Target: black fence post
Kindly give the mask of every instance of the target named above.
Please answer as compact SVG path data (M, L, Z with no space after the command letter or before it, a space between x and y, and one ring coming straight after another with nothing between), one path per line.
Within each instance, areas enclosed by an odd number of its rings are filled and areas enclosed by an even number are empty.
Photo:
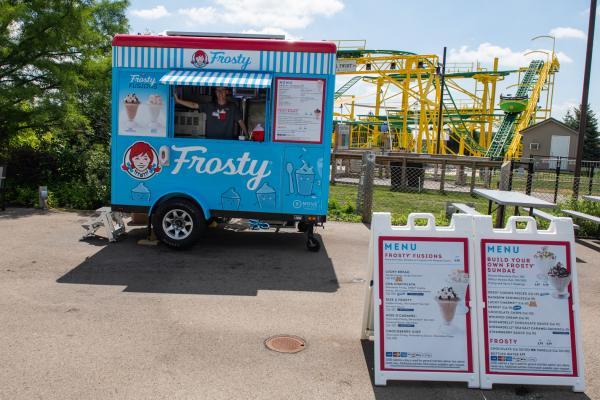
M591 195L593 190L593 182L595 165L592 163L591 163L589 171L588 191L588 195Z
M443 160L442 163L441 171L440 186L440 192L443 193L445 192L445 188L446 168L446 160Z
M531 159L528 164L528 171L526 187L526 193L527 195L531 195L533 182L534 170L534 163Z
M553 202L556 203L557 201L559 186L560 179L561 165L561 157L558 157L558 160L556 164L555 175L556 173L555 183L554 198Z
M515 163L511 159L510 164L510 170L509 177L508 186L507 190L510 191L512 190L513 176Z

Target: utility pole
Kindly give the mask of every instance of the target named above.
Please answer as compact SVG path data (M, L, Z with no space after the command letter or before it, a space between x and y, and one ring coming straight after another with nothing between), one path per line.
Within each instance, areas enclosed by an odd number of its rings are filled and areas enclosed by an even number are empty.
M593 40L594 35L597 0L591 0L588 31L586 58L583 85L582 101L581 102L577 152L573 186L573 199L577 200L579 195L579 187L581 171L581 164L583 153L585 135L587 124L587 113L590 76L592 60Z
M438 115L437 135L436 148L436 154L440 154L440 150L441 132L442 126L443 104L445 79L446 56L447 47L443 47L443 56L441 70L440 74L438 65L438 72L440 75L440 101Z

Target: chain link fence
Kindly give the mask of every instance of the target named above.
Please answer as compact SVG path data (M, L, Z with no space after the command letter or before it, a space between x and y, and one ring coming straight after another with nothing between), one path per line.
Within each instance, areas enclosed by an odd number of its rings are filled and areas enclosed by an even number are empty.
M332 158L331 184L344 183L357 185L356 208L358 214L362 215L365 222L370 217L372 194L364 191L372 191L374 186L386 188L395 192L418 193L427 192L456 193L470 193L476 188L496 189L518 191L554 203L565 203L573 198L575 160L566 158L540 158L521 161L500 162L468 157L427 157L407 154L399 155L376 155L371 152L349 152L334 154ZM578 195L600 195L600 161L583 161L578 186ZM364 204L366 199L370 204ZM370 159L364 155L369 154Z

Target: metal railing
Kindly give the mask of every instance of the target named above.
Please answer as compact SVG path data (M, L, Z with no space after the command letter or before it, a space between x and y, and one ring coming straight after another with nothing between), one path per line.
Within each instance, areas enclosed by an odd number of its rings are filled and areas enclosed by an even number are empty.
M331 183L357 184L357 213L363 216L365 223L370 216L372 204L365 204L364 199L372 199L373 187L386 187L395 192L420 193L430 191L445 193L457 192L470 193L476 188L485 188L517 191L555 203L562 203L573 199L574 171L574 160L560 157L531 159L504 163L483 158L472 157L430 156L405 153L396 153L376 154L372 152L356 151L337 151L332 156ZM578 182L578 194L600 195L600 161L582 161L582 174ZM370 154L370 158L363 155Z

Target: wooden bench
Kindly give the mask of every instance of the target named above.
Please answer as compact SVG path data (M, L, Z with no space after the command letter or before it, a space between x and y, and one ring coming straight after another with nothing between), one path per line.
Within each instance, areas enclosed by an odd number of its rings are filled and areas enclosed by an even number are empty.
M561 212L572 217L580 219L585 220L598 224L600 224L600 217L595 216L583 213L578 211L572 210L561 210Z
M540 218L541 220L551 221L558 217L557 216L534 208L532 213L534 217ZM528 208L524 207L523 210L528 213L530 212L530 208ZM573 224L573 228L575 229L579 229L579 227L577 224Z
M470 205L468 205L464 203L447 203L446 210L446 214L449 219L450 215L454 213L458 212L471 215L482 215L477 210Z

